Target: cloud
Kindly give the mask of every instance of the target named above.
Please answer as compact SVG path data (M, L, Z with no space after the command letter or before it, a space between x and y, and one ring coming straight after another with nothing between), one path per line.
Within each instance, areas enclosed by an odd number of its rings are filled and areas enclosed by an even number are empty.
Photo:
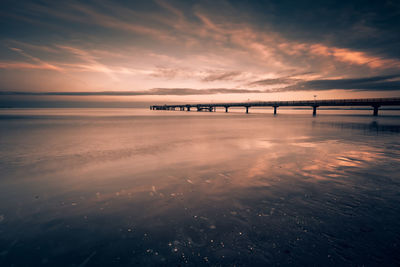
M115 71L111 69L107 66L98 62L90 53L84 50L74 47L63 45L58 45L57 47L61 49L65 50L77 57L84 62L86 63L82 64L69 64L69 66L76 67L83 69L85 69L91 71L104 73L114 80L118 80L118 79L114 74Z
M15 45L24 47L28 49L40 51L50 53L58 53L59 51L59 50L46 45L37 45L25 42L14 40L8 40L7 44L8 43L12 44L14 47Z
M264 91L258 90L237 89L221 88L202 89L184 88L153 88L153 89L138 91L112 91L90 92L32 92L10 91L0 91L0 95L17 95L24 96L22 95L31 96L128 96L151 95L173 95L177 96L182 95L201 95L224 94L230 94L253 93L261 93Z
M0 69L31 69L50 70L55 70L54 67L48 66L50 65L40 64L35 64L23 62L0 62Z
M266 91L273 92L298 91L325 90L343 90L366 91L400 91L400 74L396 75L390 75L376 76L364 78L338 79L325 79L313 80L298 82L297 84L284 87L285 88L277 88Z
M252 93L262 93L262 91L260 90L237 89L223 88L203 89L181 88L155 88L147 91L144 91L145 94L158 95L201 95L222 94L231 94Z
M179 96L192 95L236 94L243 94L256 93L260 94L265 93L286 92L305 91L343 90L366 91L400 91L400 74L396 75L377 76L365 78L339 79L324 79L304 81L297 82L295 85L290 85L285 87L261 90L224 88L209 88L205 89L185 88L155 88L147 90L131 91L99 91L91 92L87 91L67 92L35 92L13 91L0 91L0 95L29 96L122 96L161 95ZM274 84L274 81L267 81L266 83ZM281 82L278 77L277 79L268 79L271 80L277 80ZM261 83L264 81L256 81Z
M148 36L154 39L166 41L169 40L173 40L174 38L165 32L155 27L132 22L132 18L145 18L140 13L114 3L112 4L100 0L97 4L92 6L76 2L69 2L65 4L55 3L57 4L33 4L29 6L33 12L44 14L44 16L48 16L68 21L76 22L81 24L83 23L89 25L95 25L110 29L122 31L124 32ZM117 11L118 15L114 15L113 12ZM122 13L126 16L121 17Z
M179 76L179 77L183 77L188 76L188 75L190 72L189 70L177 68L172 68L160 66L157 66L150 74L150 76L158 78L172 79Z
M154 1L159 5L161 6L175 15L180 19L184 19L184 15L182 11L177 8L176 8L165 1L159 0Z
M302 5L301 1L288 5L283 2L267 3L263 1L247 2L234 1L196 2L158 0L141 2L129 1L118 3L105 0L83 3L78 1L66 2L42 1L38 3L30 3L22 1L7 2L7 7L3 13L17 14L18 18L5 17L0 20L11 26L2 33L3 47L13 48L13 52L0 50L0 76L4 75L13 86L2 86L7 89L68 91L78 89L91 94L91 90L103 91L111 89L125 94L126 90L137 90L130 95L162 94L171 95L224 93L228 92L194 88L210 87L258 89L255 93L288 91L341 89L346 90L398 90L398 81L390 78L372 82L348 78L372 75L383 77L400 69L400 51L398 47L399 40L395 23L388 25L384 15L378 8L384 5L374 3L358 7L369 12L356 12L351 3L336 3L330 8L320 3ZM289 70L309 72L313 71L315 75L289 76ZM168 92L163 92L161 88L142 91L142 88L169 87ZM28 18L43 24L27 23L19 18ZM32 81L31 89L23 89L27 80ZM389 53L381 53L384 48L396 47ZM28 75L35 75L36 79L27 79ZM54 77L54 85L47 82ZM75 80L83 81L78 85Z
M252 82L248 83L248 86L263 86L267 85L286 84L292 84L301 81L300 79L296 79L292 78L282 77L283 78L279 78L267 79L259 80Z
M243 73L239 71L219 71L215 73L212 73L201 79L205 82L222 81L231 80L237 77Z
M370 55L367 53L353 50L345 48L331 47L321 44L313 44L308 47L309 51L314 55L318 55L327 57L331 57L336 60L346 63L358 65L365 65L373 69L378 68L391 68L400 67L400 61L396 59L386 59L381 57Z
M164 78L170 80L175 78L184 79L194 79L198 80L202 82L230 81L234 80L240 76L245 74L245 73L238 71L215 70L203 69L199 68L195 69L191 68L176 68L170 67L158 66L150 72L150 76L158 78Z
M266 86L282 84L295 84L302 81L307 80L304 78L309 77L315 75L315 72L296 72L295 70L295 72L289 75L284 76L275 78L270 78L262 79L250 82L245 85L248 86L253 87L260 86Z
M22 49L14 47L10 47L9 49L18 53L19 54L35 63L33 64L23 62L17 63L19 62L11 62L11 64L6 62L1 62L2 68L14 68L12 69L21 68L42 69L48 70L52 70L61 72L64 70L63 69L50 63L33 56L23 51Z
M9 47L9 49L21 55L29 61L0 61L0 69L11 69L15 70L20 69L20 70L27 69L50 70L66 74L69 72L88 72L101 73L106 75L115 81L119 81L119 78L114 74L146 75L152 72L150 70L138 69L128 67L116 66L112 66L108 64L104 64L99 61L99 55L106 56L110 58L121 57L122 54L99 50L85 50L81 48L72 46L53 44L54 48L50 48L47 46L32 45L27 43L23 43L19 42L20 45L35 50L40 50L48 52L57 53L69 59L68 61L64 60L51 62L47 60L43 60L24 51L23 49L15 47ZM11 43L16 42L12 39ZM71 61L72 58L76 61Z

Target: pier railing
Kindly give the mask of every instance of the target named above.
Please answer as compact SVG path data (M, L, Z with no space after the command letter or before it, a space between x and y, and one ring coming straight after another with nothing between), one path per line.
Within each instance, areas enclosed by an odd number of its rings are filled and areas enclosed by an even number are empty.
M224 107L227 113L230 107L244 107L248 113L250 107L273 107L275 115L277 112L277 108L281 106L309 106L313 108L313 115L316 115L317 108L321 106L371 106L373 109L373 115L378 116L378 111L381 106L400 106L400 98L366 98L364 99L342 99L320 100L310 100L288 101L264 101L242 102L216 103L194 104L165 105L156 105L150 106L150 110L176 110L176 109L189 111L193 108L195 108L199 111L215 111L217 107Z

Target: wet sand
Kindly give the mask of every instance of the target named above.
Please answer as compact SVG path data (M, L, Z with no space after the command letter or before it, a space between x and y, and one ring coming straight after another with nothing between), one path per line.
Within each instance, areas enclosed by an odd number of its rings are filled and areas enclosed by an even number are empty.
M0 266L20 266L173 265L235 265L239 266L270 265L355 265L378 266L399 265L400 227L400 115L398 111L382 111L377 118L371 116L369 111L322 111L314 118L309 110L282 110L274 117L271 110L251 110L249 115L234 109L229 113L154 111L135 109L55 109L13 110L0 110Z

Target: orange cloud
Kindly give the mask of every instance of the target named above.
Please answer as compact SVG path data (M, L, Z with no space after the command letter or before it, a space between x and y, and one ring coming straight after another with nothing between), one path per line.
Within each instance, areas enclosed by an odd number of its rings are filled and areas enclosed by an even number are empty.
M333 57L335 60L347 63L358 65L365 65L373 69L380 68L385 68L400 67L400 61L392 59L386 59L375 56L369 55L367 53L343 48L331 47L326 46L322 44L314 44L309 47L309 51L313 54L328 57Z
M0 62L0 68L3 69L32 69L51 70L58 70L58 68L50 65L44 64L35 64L23 62Z

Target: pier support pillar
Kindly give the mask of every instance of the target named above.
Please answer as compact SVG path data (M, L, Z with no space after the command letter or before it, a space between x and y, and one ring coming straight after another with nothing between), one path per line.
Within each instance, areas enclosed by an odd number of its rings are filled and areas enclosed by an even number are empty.
M190 109L190 106L187 106L187 110L189 113Z
M208 108L209 112L213 112L213 107L210 107Z
M374 107L373 105L373 116L378 116L378 111L380 106L379 105L375 105Z
M317 107L319 106L312 106L313 108L313 116L316 116Z
M250 113L249 112L249 106L246 106L246 114Z
M279 106L273 106L274 110L274 115L278 114L277 113L277 107Z
M225 112L227 113L228 112L228 108L230 107L226 106L225 107Z

